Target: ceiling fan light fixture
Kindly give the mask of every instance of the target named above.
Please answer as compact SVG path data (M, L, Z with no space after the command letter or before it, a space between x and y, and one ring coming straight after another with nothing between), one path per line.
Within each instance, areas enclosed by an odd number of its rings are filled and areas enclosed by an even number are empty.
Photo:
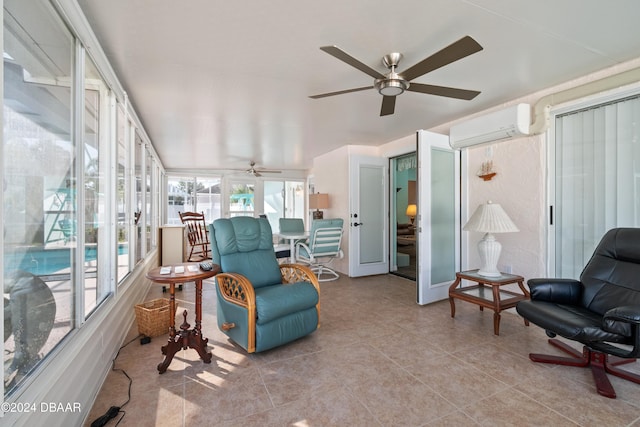
M401 79L390 78L388 79L381 79L377 80L375 86L379 93L384 96L397 96L403 93L409 86L409 82L405 80Z

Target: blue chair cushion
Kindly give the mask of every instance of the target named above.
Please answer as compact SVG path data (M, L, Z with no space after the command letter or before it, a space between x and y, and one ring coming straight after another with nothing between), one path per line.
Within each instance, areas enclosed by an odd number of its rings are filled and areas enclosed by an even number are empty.
M282 279L281 271L276 259L273 249L268 250L261 250L252 252L251 256L241 253L236 253L227 255L222 258L220 265L223 272L227 271L240 273L247 278L256 289L265 286L269 286L281 283Z
M299 282L292 284L282 284L262 287L255 289L257 317L257 324L264 324L292 313L315 307L319 300L319 296L315 287L310 282Z
M257 219L250 217L235 217L231 218L218 219L213 222L213 226L216 237L218 251L221 256L238 252L250 252L259 249L273 249L272 234L268 221L264 219Z
M264 351L284 344L305 336L311 333L317 329L318 321L318 312L314 307L285 316L268 323L256 325L256 352Z
M271 229L267 220L248 217L234 217L229 219L217 219L210 226L210 232L212 240L212 254L213 262L219 264L223 272L235 272L243 275L251 282L254 288L282 283L281 271L274 252Z
M281 232L304 232L304 223L302 219L298 218L279 218L279 228Z

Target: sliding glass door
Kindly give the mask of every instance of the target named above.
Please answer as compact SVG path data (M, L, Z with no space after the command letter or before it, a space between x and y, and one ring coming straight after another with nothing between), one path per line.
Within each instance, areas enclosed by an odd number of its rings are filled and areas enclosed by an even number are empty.
M264 194L264 200L263 211L270 223L272 229L275 233L279 231L279 218L305 218L304 201L304 181L265 180L263 184Z
M552 184L552 196L555 200L550 209L551 242L550 273L558 277L577 278L606 230L616 227L640 227L640 113L640 94L628 98L611 101L556 115L553 133L555 140L552 159L555 180Z

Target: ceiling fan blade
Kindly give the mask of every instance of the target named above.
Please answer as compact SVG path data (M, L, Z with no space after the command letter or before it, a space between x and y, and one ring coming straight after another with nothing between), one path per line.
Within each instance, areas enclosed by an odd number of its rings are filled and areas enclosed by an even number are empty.
M345 90L328 93L321 94L317 95L309 96L309 98L316 99L332 96L337 95L353 92L365 90L374 88L372 87L374 86L366 86L368 87L363 87Z
M356 59L338 47L334 45L335 46L324 46L319 48L329 54L344 62L365 73L374 78L384 78L384 75L365 64Z
M274 174L282 173L282 171L278 170L272 170L260 169L255 172L264 173L276 173Z
M480 51L484 48L470 36L466 36L461 39L453 43L418 63L412 66L400 74L407 80L411 80L448 64Z
M383 98L380 116L392 115L394 112L395 108L396 96L383 96Z
M467 100L471 100L481 93L480 91L467 90L455 88L416 83L411 83L407 90L409 91L452 98Z

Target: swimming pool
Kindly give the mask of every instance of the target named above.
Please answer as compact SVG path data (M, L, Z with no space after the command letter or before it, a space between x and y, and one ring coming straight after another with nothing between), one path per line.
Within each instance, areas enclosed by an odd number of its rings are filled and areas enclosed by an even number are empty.
M72 248L63 247L59 248L54 248L31 247L15 249L9 253L5 247L4 259L4 266L5 272L10 272L18 270L26 271L38 276L47 275L58 273L68 272L71 264ZM89 245L85 247L85 261L95 261L97 258L97 246L93 245ZM128 244L120 244L118 247L118 255L124 255L128 253Z

